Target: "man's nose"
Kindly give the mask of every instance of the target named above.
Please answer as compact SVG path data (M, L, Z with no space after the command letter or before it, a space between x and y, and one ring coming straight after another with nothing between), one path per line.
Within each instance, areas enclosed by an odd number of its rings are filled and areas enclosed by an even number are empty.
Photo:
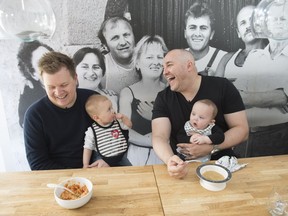
M119 44L124 45L128 42L127 41L124 37L120 37L119 40Z
M168 72L166 67L163 67L163 75L167 74ZM162 64L162 66L163 66L163 65Z
M194 35L200 35L201 33L200 28L196 28L194 31Z
M59 95L62 91L62 87L56 87L55 90L56 95Z

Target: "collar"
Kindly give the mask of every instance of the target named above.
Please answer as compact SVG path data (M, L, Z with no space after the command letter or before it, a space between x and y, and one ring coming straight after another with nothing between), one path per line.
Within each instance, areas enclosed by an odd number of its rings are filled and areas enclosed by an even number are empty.
M197 129L191 125L189 121L187 121L184 126L185 131L187 135L191 135L191 133L198 133L202 135L208 132L208 131L212 131L211 130L214 126L215 124L214 123L210 124L204 129Z

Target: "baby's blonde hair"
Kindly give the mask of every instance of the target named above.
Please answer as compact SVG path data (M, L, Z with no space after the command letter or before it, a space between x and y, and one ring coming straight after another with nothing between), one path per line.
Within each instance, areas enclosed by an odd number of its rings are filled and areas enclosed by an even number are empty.
M218 112L218 109L216 105L212 100L208 99L201 99L203 100L199 100L195 103L202 103L207 105L208 106L212 107L213 111L212 116L213 120L215 118Z
M98 115L100 111L100 104L105 101L109 100L106 96L98 94L92 94L87 100L85 106L86 111L91 118L93 118L94 115Z

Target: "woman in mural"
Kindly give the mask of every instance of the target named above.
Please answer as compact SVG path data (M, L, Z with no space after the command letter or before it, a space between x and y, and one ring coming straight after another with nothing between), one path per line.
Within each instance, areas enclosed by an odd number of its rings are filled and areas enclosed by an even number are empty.
M168 51L167 47L162 37L157 35L155 36L145 36L137 43L133 57L136 69L141 79L140 81L123 89L120 93L119 104L120 112L131 118L133 124L132 129L129 130L129 141L130 145L128 151L127 157L133 165L158 164L162 162L156 155L152 147L151 140L151 123L153 103L158 92L164 89L166 85L161 78L163 69L162 65L164 56Z
M103 95L107 96L112 102L115 110L118 110L118 97L115 92L111 90L103 89L101 85L101 80L105 74L106 68L104 60L104 57L99 49L95 48L85 47L80 49L74 54L73 59L76 68L76 72L78 76L78 88L84 88L94 90Z
M23 126L23 121L24 115L28 107L37 100L46 95L44 89L40 80L40 76L38 72L38 68L37 64L42 55L48 52L53 50L52 48L36 40L32 42L24 42L20 45L17 56L18 62L18 67L21 73L25 78L25 82L24 87L19 99L18 111L19 119L19 123L22 128Z

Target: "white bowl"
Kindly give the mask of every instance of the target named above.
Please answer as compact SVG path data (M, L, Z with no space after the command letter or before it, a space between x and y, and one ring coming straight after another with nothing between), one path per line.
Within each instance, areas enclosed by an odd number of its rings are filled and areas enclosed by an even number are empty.
M62 207L68 209L73 209L81 207L87 203L91 198L93 193L93 185L91 181L85 178L81 177L74 177L63 181L58 185L64 186L68 182L77 184L78 183L82 186L86 185L87 188L89 192L84 196L78 199L72 200L64 200L60 198L61 193L65 190L60 188L55 188L54 192L54 196L57 203Z
M200 179L200 185L206 189L212 191L219 191L223 190L226 186L226 183L231 179L232 175L230 171L227 168L217 164L203 164L199 166L198 166L196 170L196 173L197 175ZM204 178L203 174L208 171L213 171L221 175L224 178L221 180Z

